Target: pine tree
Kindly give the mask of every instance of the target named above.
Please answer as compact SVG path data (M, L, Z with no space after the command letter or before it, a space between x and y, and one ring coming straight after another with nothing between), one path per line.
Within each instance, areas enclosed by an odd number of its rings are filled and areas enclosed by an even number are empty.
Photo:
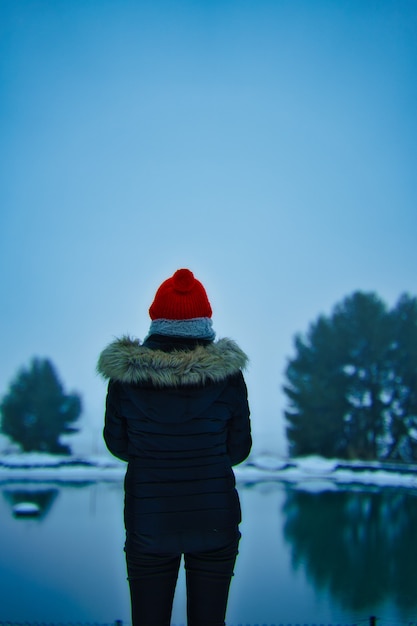
M297 335L295 339L296 356L289 361L286 371L287 383L284 390L289 400L289 407L285 414L288 422L287 434L292 455L319 454L326 457L417 460L417 346L417 300L404 295L391 312L376 294L356 292L335 307L330 317L321 316L310 327L306 336Z
M390 426L390 437L387 447L387 457L392 460L403 459L412 461L417 459L417 299L403 294L391 315L395 338L393 349L393 358L395 365L393 369L393 378L390 391L391 396L389 405L390 409L386 416Z
M70 448L59 440L61 435L75 433L79 429L71 425L78 419L81 412L81 400L78 394L65 394L54 367L49 359L41 359L35 358L28 369L23 368L12 383L0 406L2 417L1 428L3 433L20 445L24 452L41 451L56 454L70 454Z

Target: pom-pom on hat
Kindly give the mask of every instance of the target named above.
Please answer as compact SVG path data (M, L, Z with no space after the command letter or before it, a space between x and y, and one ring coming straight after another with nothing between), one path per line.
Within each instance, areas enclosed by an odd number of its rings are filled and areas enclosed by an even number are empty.
M175 272L173 276L164 281L157 290L154 300L149 309L149 314L152 320L160 319L179 320L198 318L204 317L211 318L212 314L212 309L205 290L201 282L196 279L191 271L187 269L180 269Z

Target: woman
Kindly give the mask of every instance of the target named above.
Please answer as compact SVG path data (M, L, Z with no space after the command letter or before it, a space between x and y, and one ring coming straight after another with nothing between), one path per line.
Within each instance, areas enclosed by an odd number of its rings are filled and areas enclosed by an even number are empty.
M113 342L99 355L98 372L109 381L106 405L104 439L111 453L128 463L125 481L125 550L130 591L133 626L169 626L180 561L183 554L186 573L188 626L224 626L230 582L238 550L241 513L232 467L248 457L251 447L251 437L247 391L242 372L248 358L231 339L214 340L211 306L203 286L188 269L179 269L159 287L149 311L152 322L148 336L143 343L126 337Z

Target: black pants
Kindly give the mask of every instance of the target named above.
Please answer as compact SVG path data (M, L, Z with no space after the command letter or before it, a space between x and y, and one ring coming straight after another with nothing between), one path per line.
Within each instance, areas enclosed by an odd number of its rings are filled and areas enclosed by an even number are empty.
M213 538L206 533L178 534L162 538L154 552L148 551L151 547L144 536L128 536L125 547L130 591L133 626L170 626L172 607L182 553L186 572L187 604L187 626L224 626L230 583L238 551L240 532L235 528L233 532L219 533ZM161 548L171 548L162 552Z

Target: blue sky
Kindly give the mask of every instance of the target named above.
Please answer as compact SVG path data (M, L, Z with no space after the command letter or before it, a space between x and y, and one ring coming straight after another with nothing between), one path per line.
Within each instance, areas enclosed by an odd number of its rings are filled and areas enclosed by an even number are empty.
M310 323L356 289L376 292L391 306L403 292L417 294L415 251L417 224L417 3L404 0L226 0L155 0L2 0L0 7L0 246L2 283L0 393L4 394L18 369L36 355L52 358L67 390L77 390L84 398L84 449L100 450L105 386L94 373L98 353L113 337L128 333L143 339L149 327L148 308L158 285L180 267L189 267L205 285L214 309L213 322L217 335L234 337L252 360L247 375L255 442L257 451L284 451L282 377L295 333L306 331Z

